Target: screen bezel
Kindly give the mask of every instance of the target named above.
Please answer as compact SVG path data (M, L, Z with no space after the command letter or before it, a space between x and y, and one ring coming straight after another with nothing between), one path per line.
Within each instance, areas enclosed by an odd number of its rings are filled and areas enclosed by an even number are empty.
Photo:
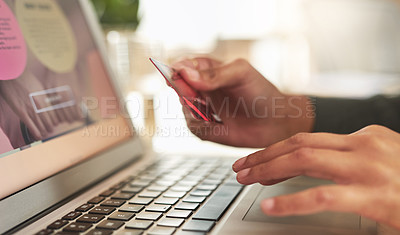
M12 194L0 200L0 233L3 233L24 222L41 212L81 190L124 166L142 156L144 152L143 146L138 136L134 134L107 149L103 149L99 148L100 153L94 155L87 159L41 181L37 182L22 190ZM106 70L109 76L111 85L118 101L122 102L124 100L122 94L117 85L116 78L113 73L107 59L103 33L99 24L92 5L88 0L77 0L80 7L85 18L93 38L94 42L98 49ZM119 118L125 118L124 123L132 130L134 130L132 123L125 115L119 115ZM72 180L79 183L69 185L62 189L56 186L69 181ZM110 122L110 120L103 120L92 125L104 125L103 121ZM83 138L74 140L82 146ZM13 155L7 156L12 157Z

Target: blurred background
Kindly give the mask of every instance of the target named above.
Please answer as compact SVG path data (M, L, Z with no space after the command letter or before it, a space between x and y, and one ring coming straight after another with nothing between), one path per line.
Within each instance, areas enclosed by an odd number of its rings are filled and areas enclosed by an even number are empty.
M138 132L158 151L162 152L176 145L176 151L186 151L198 148L204 151L204 145L187 130L178 99L172 90L166 86L164 80L147 58L152 57L170 64L180 58L206 54L223 61L228 61L237 58L245 58L269 80L284 92L322 96L364 98L377 94L400 94L400 0L204 0L92 0L102 24L111 64L125 95ZM206 142L207 149L213 152L223 149L237 153L238 149L230 149Z

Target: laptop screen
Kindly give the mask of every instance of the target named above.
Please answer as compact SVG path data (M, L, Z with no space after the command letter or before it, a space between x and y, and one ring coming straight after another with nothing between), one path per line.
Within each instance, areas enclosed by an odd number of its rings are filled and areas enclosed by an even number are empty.
M75 164L112 145L129 138L132 134L126 121L121 115L119 104L111 84L99 50L77 0L0 0L0 186L0 199Z

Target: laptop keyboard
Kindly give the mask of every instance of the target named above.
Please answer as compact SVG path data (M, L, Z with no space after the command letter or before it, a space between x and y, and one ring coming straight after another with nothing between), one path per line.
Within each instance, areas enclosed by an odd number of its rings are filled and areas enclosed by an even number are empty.
M107 234L134 235L146 234L151 235L169 235L173 234L182 235L199 235L209 233L244 187L236 182L235 176L231 169L232 159L200 158L163 158L138 174L134 174L119 182L69 213L49 225L44 229L37 233L41 235L54 234L78 234L101 235Z

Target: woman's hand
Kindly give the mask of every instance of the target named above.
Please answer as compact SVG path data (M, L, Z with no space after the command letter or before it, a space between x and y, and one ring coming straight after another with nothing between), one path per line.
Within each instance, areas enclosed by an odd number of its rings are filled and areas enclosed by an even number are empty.
M40 99L30 98L30 93L44 90L43 86L37 78L32 73L25 71L19 79L0 81L0 97L4 99L9 106L27 127L35 140L40 140L48 137L48 134L52 132L54 128L58 123L58 121L53 111L37 113L33 106L34 100L38 107L47 107L48 105L45 101L45 99Z
M194 118L188 110L184 109L188 127L193 133L202 139L229 145L245 147L264 147L295 134L299 132L308 132L312 130L314 115L311 104L307 97L301 96L289 96L283 94L246 61L242 59L236 60L230 63L225 63L209 58L199 57L201 58L187 59L174 64L173 66L187 83L201 94L222 120L224 125L202 121ZM223 126L226 131L220 131Z
M295 176L303 175L335 181L337 185L321 186L290 195L286 195L264 200L261 205L263 211L269 215L280 216L308 214L323 211L334 211L353 212L400 229L400 134L381 126L369 126L349 135L342 135L323 133L301 133L273 145L265 149L238 160L233 166L234 171L237 172L237 180L243 184L260 183L264 185L274 184Z

